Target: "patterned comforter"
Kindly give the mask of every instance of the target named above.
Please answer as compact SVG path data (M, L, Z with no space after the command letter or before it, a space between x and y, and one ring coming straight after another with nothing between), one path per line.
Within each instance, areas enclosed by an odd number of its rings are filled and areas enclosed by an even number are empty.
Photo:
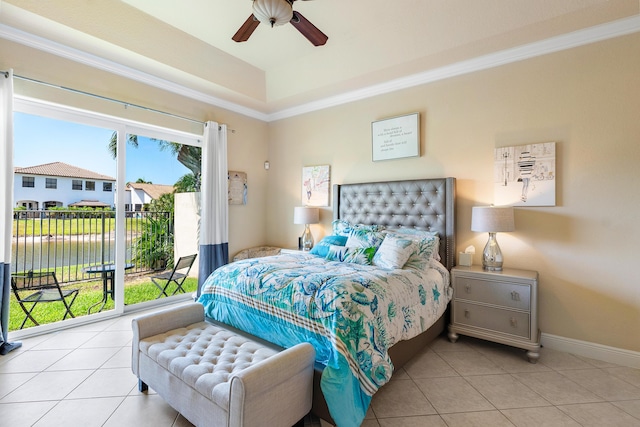
M316 360L325 366L321 380L321 386L331 414L339 427L359 426L363 420L373 394L392 377L393 367L387 351L394 343L414 337L427 329L444 313L452 293L447 269L435 260L430 260L430 267L423 272L413 268L398 270L386 270L374 266L351 263L328 261L323 258L303 253L296 253L238 261L219 268L210 275L204 284L199 301L204 305L207 316L284 347L289 347L301 342L310 342L316 348Z

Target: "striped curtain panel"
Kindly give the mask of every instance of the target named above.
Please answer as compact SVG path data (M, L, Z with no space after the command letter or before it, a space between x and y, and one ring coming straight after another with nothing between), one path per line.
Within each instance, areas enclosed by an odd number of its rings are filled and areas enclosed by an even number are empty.
M202 150L202 175L200 209L200 239L198 289L197 295L200 296L202 284L213 271L219 267L228 263L228 185L227 148L227 130L226 125L219 125L215 122L206 122Z
M0 200L2 201L0 209L0 332L0 354L4 355L15 348L19 347L21 343L11 343L7 341L9 313L10 275L13 208L13 79L12 70L0 75Z

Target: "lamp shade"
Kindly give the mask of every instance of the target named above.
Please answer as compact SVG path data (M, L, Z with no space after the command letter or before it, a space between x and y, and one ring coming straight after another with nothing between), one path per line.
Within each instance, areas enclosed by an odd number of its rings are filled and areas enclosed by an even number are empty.
M515 230L513 207L509 206L497 207L491 206L472 207L472 217L471 230L479 232L510 232Z
M294 207L294 224L317 224L319 221L319 209L315 207Z
M283 25L287 23L292 19L293 15L292 5L286 0L253 0L253 16L261 22L270 25L271 27Z

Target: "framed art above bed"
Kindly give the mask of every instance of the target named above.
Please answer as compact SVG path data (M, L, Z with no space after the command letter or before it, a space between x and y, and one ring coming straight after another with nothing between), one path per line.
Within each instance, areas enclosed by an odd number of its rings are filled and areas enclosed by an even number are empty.
M420 144L419 113L415 113L372 122L371 128L372 138L372 160L377 161L420 156Z

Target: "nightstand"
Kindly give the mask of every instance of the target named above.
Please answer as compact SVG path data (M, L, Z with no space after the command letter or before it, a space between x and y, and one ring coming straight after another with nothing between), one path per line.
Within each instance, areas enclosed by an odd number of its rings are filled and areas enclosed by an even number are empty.
M451 271L451 276L454 295L452 303L451 322L448 336L451 342L456 342L459 334L471 336L528 350L526 355L531 363L536 363L539 357L540 343L537 316L537 289L538 273L534 271L511 269L504 269L500 271L485 271L479 265L469 267L454 267Z

